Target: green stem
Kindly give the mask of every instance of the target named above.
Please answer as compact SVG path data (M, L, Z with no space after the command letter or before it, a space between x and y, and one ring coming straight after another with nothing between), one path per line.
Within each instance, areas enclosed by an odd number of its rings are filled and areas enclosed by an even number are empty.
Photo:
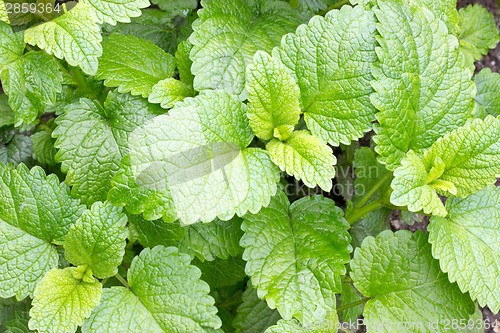
M358 209L354 209L346 218L350 225L353 225L356 221L360 219L367 214L373 211L382 206L382 202L379 198L378 200L374 201L367 205Z
M357 306L365 303L371 299L371 297L367 297L352 303L338 307L336 309L337 312L341 311Z
M365 204L378 189L391 177L392 173L389 172L376 183L370 190L360 201L356 206L356 208L361 207Z
M131 288L125 279L124 279L118 272L115 276L116 279L120 282L126 287L130 290L131 290Z

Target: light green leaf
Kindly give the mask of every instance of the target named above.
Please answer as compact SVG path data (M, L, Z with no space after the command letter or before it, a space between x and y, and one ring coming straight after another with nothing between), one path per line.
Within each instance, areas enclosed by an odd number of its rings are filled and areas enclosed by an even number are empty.
M118 272L117 268L122 262L125 251L126 240L125 226L127 222L127 216L117 208L108 203L95 202L89 210L86 210L78 220L72 225L64 242L65 254L65 258L71 263L76 266L85 265L89 265L92 269L93 274L98 278L103 279L114 275Z
M310 131L324 141L336 146L341 143L350 144L351 140L356 140L372 129L371 123L374 119L375 109L368 98L373 91L370 85L371 75L371 65L376 61L375 46L375 20L372 13L365 10L360 6L356 7L345 6L338 10L331 11L324 17L314 16L307 25L300 26L295 33L284 36L281 42L281 47L274 50L273 55L280 58L283 64L290 69L300 89L301 96L300 100L306 123Z
M72 187L72 193L75 197L79 197L84 203L90 204L96 201L105 201L112 177L118 169L122 156L128 153L128 135L136 128L160 112L159 107L147 103L144 99L113 91L109 93L103 108L95 102L84 98L66 107L63 114L56 119L57 127L52 134L57 139L55 145L59 150L55 157L57 162L62 162L61 170L67 174L66 183Z
M133 173L129 154L125 156L120 163L120 168L116 173L111 180L111 188L108 193L107 198L114 206L125 207L126 211L132 214L142 214L146 220L154 220L163 217L165 222L171 222L176 221L177 217L171 196L168 191L160 191L154 190L144 187L140 187L137 183Z
M135 175L143 178L142 186L165 191L167 184L173 199L178 216L182 224L191 224L199 221L208 222L217 217L226 220L235 215L242 216L248 211L254 213L267 204L276 190L276 184L279 178L278 170L272 163L266 151L258 148L247 148L254 136L246 117L246 106L235 97L223 91L207 92L179 103L165 115L156 117L142 128L138 128L130 139L132 167Z
M54 146L55 140L51 137L54 125L54 121L51 121L45 125L41 125L38 127L40 130L29 137L33 143L32 148L33 154L33 158L42 164L54 166L56 163L54 159L57 152Z
M186 97L194 97L196 93L193 88L181 81L173 78L168 78L158 82L157 84L153 86L150 94L148 100L152 103L160 103L161 107L167 109L172 108L175 104L175 103L183 101Z
M5 92L9 97L9 104L14 112L16 125L21 125L21 123L32 124L45 110L45 106L55 103L56 99L56 93L60 93L62 90L61 82L62 78L57 62L53 57L41 51L39 52L29 52L17 60L11 63L1 71L0 75Z
M102 23L106 22L114 25L117 22L130 22L130 17L136 17L141 15L141 9L150 6L149 0L121 0L117 1L109 0L84 0L80 1L91 7L97 19L97 23Z
M342 291L340 297L339 295L340 305L338 306L347 306L356 302L361 301L362 297L353 286L352 284L344 281L342 284ZM348 323L356 323L358 318L362 314L363 310L363 304L359 304L361 305L354 306L346 309L342 311L342 321Z
M152 3L157 5L163 10L172 18L183 13L196 8L198 4L197 0L152 0Z
M4 94L0 94L0 128L5 126L14 125L15 121L15 115L8 103L8 96Z
M233 326L242 333L262 333L269 327L276 324L281 317L278 311L271 309L267 306L266 302L260 299L257 294L257 290L252 287L250 281L247 288L243 294L242 298L243 302L237 309L237 315L233 322Z
M463 293L469 292L472 300L477 300L482 307L487 306L496 314L500 309L500 187L489 186L484 189L463 199L451 198L446 202L446 208L449 212L447 218L437 217L432 217L428 228L429 236L429 241L432 245L432 252L434 257L439 260L441 269L448 274L450 281L456 281Z
M185 234L185 228L176 223L166 223L162 220L151 221L145 220L141 215L128 215L129 225L132 233L136 233L138 242L145 248L151 248L160 245L171 246L183 238Z
M13 134L8 136L8 140L0 140L0 162L5 164L14 163L16 166L21 163L31 165L33 161L31 157L32 157L32 143L31 139L27 136L20 134Z
M446 274L440 271L438 261L432 258L430 245L426 236L420 230L413 234L408 231L399 231L395 233L389 231L385 231L375 238L367 237L360 248L356 249L353 260L349 263L352 270L351 274L355 287L364 295L371 298L365 305L363 314L365 321L372 323L415 323L407 328L397 328L397 332L447 332L446 326L446 320L455 319L459 321L463 319L468 320L470 315L474 313L475 307L467 294L461 293L457 285L449 282ZM367 332L396 332L388 325L376 325L368 328Z
M191 71L192 62L189 56L192 49L193 45L187 41L182 41L178 46L175 55L176 62L179 75L181 81L192 88L193 86L194 77Z
M272 161L279 166L282 171L285 171L299 180L302 180L306 186L313 188L318 185L328 193L332 187L332 179L335 175L334 165L336 164L336 159L330 147L315 136L311 135L308 131L294 131L286 141L282 142L275 139L269 142L266 146Z
M476 100L476 104L480 110L480 113L484 114L484 116L490 114L496 117L500 115L500 73L494 73L488 68L484 68L478 73L474 77L474 81L476 85L477 91L475 99Z
M471 66L473 67L474 61L479 60L488 53L489 49L494 49L500 40L499 31L493 16L487 9L478 4L474 5L470 5L465 8L460 9L459 14L460 18L459 29L460 50L464 53Z
M1 21L0 23L0 71L4 66L8 66L12 62L18 60L23 54L25 47L23 32L14 33L10 25ZM3 1L1 3L3 6Z
M287 4L281 1L241 0L230 0L212 1L202 0L203 9L198 11L199 18L193 24L194 31L189 40L194 45L189 58L193 59L192 72L195 76L194 83L195 90L199 91L207 89L223 89L235 95L239 95L242 100L246 99L245 83L245 67L253 62L252 57L257 50L271 51L274 46L278 45L283 35L294 30L302 21L300 15Z
M270 308L277 308L284 319L296 318L305 323L323 320L335 315L335 294L341 292L341 283L340 276L346 273L345 264L349 261L351 252L350 237L348 233L349 225L343 217L343 211L335 205L334 201L320 196L312 196L299 199L291 205L283 191L271 200L268 207L262 208L258 214L247 214L241 228L246 232L239 243L246 248L242 258L247 261L246 272L251 278L252 284L258 291L258 296L266 301Z
M258 51L253 58L254 63L246 68L246 86L249 101L247 115L249 119L250 125L256 136L264 140L268 140L274 137L282 140L288 139L297 124L299 120L301 111L299 104L299 99L300 91L294 79L287 69L279 60L262 51Z
M88 317L93 309L99 304L102 292L102 284L92 276L92 270L86 266L70 267L62 270L58 269L54 269L48 272L38 284L34 294L33 304L30 314L29 329L35 329L39 332L55 333L68 332L75 332L78 326L82 324L84 319Z
M10 23L8 15L6 10L4 1L2 0L0 2L0 21L2 21L6 23Z
M457 0L442 0L438 1L428 0L410 0L410 3L420 7L425 7L430 10L435 17L443 21L446 25L450 34L457 34L459 31L459 15L457 9Z
M287 321L283 320L279 320L277 324L268 328L264 333L336 333L337 331L336 325L338 320L335 314L334 319L329 319L324 323L314 324L316 323L302 325L299 321L294 320Z
M368 147L362 147L355 150L353 165L356 177L354 181L354 188L355 192L353 198L353 203L356 204L375 187L379 185L378 183L382 181L382 185L373 193L371 198L366 201L368 203L374 200L381 198L390 186L391 180L392 177L388 176L389 171L383 165L378 162L374 151Z
M0 297L5 298L15 296L20 300L33 293L36 284L50 268L58 267L58 255L56 249L51 243L61 243L67 233L69 228L83 212L84 206L70 197L68 187L60 182L55 174L47 176L39 166L30 170L22 163L17 169L6 167L0 163L0 217Z
M100 30L96 23L96 18L91 7L82 3L78 3L74 8L51 21L32 27L25 31L24 39L26 43L37 46L60 59L65 59L71 66L80 66L85 73L92 75L96 73L98 65L98 58L102 54Z
M386 165L388 169L395 170L410 149L417 152L430 147L436 140L452 130L465 124L472 116L474 109L474 85L470 79L471 73L463 63L463 59L457 48L457 39L449 34L443 22L435 18L424 8L419 8L406 4L402 1L379 0L375 13L380 23L377 28L381 36L377 52L380 62L374 65L373 73L376 78L372 83L376 91L371 97L373 104L381 111L376 114L379 125L375 127L376 135L374 139L380 162Z
M199 269L189 264L190 260L187 255L178 253L176 248L159 246L152 249L145 249L134 259L128 272L128 282L130 289L122 287L114 287L105 290L100 304L93 312L90 318L86 320L82 329L82 333L106 333L110 331L124 333L151 332L163 332L208 333L221 326L221 321L216 315L217 309L214 305L214 300L209 294L209 286L199 279L201 274Z
M240 256L236 257L231 256L226 259L221 259L217 258L213 261L208 261L202 262L197 259L193 260L192 264L198 267L202 271L201 279L209 284L209 285L212 290L224 287L233 286L246 278L245 267L245 262Z
M112 87L118 87L118 91L124 93L129 91L133 95L141 95L147 98L156 84L162 80L170 77L174 74L175 66L175 61L173 56L167 53L150 41L130 35L125 35L113 33L104 39L102 44L103 48L103 52L96 75L97 79L104 79L105 86Z

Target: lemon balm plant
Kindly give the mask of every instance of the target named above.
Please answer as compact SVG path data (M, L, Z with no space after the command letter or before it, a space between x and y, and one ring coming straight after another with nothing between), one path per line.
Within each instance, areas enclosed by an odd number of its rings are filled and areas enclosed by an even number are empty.
M500 189L494 186L500 171L500 74L485 69L474 75L474 63L500 40L492 15L477 5L457 11L455 1L399 0L347 1L317 0L201 0L164 0L86 1L62 5L62 11L43 15L35 11L11 12L14 2L0 1L0 77L4 93L0 98L0 329L10 332L336 332L342 324L364 316L367 332L437 332L480 331L485 328L478 305L500 311ZM389 216L396 209L407 222L425 214L431 218L426 232L390 231ZM321 190L323 195L302 196L290 192L291 179ZM333 185L356 189L353 195L332 196ZM51 0L30 2L53 7ZM353 177L341 170L354 169Z

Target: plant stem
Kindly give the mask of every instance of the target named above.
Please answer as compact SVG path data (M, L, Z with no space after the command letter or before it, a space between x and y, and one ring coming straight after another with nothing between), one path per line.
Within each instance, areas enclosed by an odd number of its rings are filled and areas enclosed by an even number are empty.
M346 216L346 220L348 221L350 225L353 225L357 220L361 218L365 215L373 211L382 206L382 203L380 199L379 199L367 205L358 209L354 209L351 214L348 215L350 216Z
M341 311L357 306L365 303L371 299L371 297L367 297L352 303L338 307L336 309L337 312Z
M392 174L389 172L376 183L370 190L360 201L356 206L356 208L361 207L365 204L378 189L390 178Z
M131 290L131 288L125 279L118 273L115 276L115 278L119 281L126 287L130 290Z

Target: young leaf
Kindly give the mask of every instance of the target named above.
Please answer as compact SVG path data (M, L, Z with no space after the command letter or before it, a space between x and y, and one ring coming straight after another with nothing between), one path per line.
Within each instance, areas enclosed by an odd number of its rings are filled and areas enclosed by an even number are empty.
M482 56L488 53L489 49L494 49L500 40L499 31L493 16L487 9L478 4L474 5L470 5L465 8L460 9L459 13L460 19L459 25L460 27L459 35L460 45L460 49L465 56L473 68L473 62L482 58Z
M198 11L199 18L193 24L194 31L189 40L194 45L190 55L193 62L192 71L195 76L194 83L195 90L199 91L207 89L223 89L244 99L246 95L245 86L245 67L252 62L252 57L257 50L271 51L274 46L278 45L283 35L294 30L302 21L301 16L287 4L281 1L235 0L208 1L202 0L203 9Z
M351 252L350 239L348 232L349 225L343 217L343 212L332 200L319 196L302 198L291 205L283 191L271 200L268 207L262 208L258 214L247 214L241 228L245 231L240 243L245 249L243 259L247 261L246 272L251 277L253 286L258 290L259 297L266 300L270 308L277 308L283 318L288 320L295 317L302 322L320 321L332 315L336 317L335 308L335 293L340 293L341 289L340 276L346 273L345 264L349 261Z
M212 332L221 326L221 321L216 315L217 309L214 305L214 300L209 294L209 286L199 279L201 274L199 269L189 264L190 260L187 255L178 253L176 249L172 247L166 248L159 246L152 249L144 249L139 256L135 257L128 272L128 282L130 289L122 287L114 287L104 290L101 302L81 328L83 333L108 333L109 331L125 333L148 332L188 332L197 333Z
M36 287L32 304L33 306L30 312L29 328L41 332L53 333L68 332L75 332L78 326L82 324L84 319L88 317L93 309L99 304L102 292L102 284L92 276L91 269L87 266L82 266L78 267L70 267L62 270L58 269L54 269L48 272Z
M89 210L86 210L78 220L71 227L65 239L64 246L66 259L75 266L85 265L89 265L92 269L93 274L98 278L103 279L114 275L118 272L117 267L122 263L125 250L126 241L125 226L127 222L127 216L117 208L108 203L95 202Z
M67 233L69 228L78 218L82 213L85 207L70 197L69 188L65 185L60 183L56 175L46 176L42 168L36 167L30 170L22 163L16 170L11 167L7 167L0 163L0 217L0 297L6 298L14 296L20 300L33 293L36 284L46 272L58 265L58 254L55 248L51 243L61 243Z
M109 93L103 108L95 102L84 98L66 107L63 114L56 119L57 127L52 134L57 139L55 145L59 150L55 157L57 162L62 162L61 170L67 174L66 179L67 184L72 186L72 193L75 197L79 197L84 203L90 204L96 201L105 201L112 177L118 169L122 156L128 153L128 136L136 127L141 125L156 114L160 113L159 107L147 103L144 99L113 91Z
M233 322L233 326L241 332L244 333L262 333L269 327L276 324L281 317L278 311L269 308L265 301L260 299L257 294L257 290L252 287L250 281L247 288L243 294L242 298L243 302L237 309L237 315Z
M331 148L315 136L304 130L305 131L296 131L284 142L274 139L267 144L266 148L270 155L272 161L279 166L281 170L285 171L299 180L301 180L309 187L314 188L317 184L328 193L332 187L332 179L335 175L334 165L336 164L336 158L333 154Z
M242 216L248 211L254 213L267 204L276 190L276 184L279 178L278 172L265 151L258 148L247 148L254 136L246 117L246 106L235 97L224 91L205 92L195 98L188 98L171 109L168 114L157 117L143 127L136 130L130 140L132 165L136 170L136 175L144 175L144 179L150 179L151 183L144 182L144 186L152 187L165 190L167 184L171 193L177 214L182 224L191 224L199 221L208 222L217 217L226 220L235 215Z
M377 134L374 138L380 162L386 165L389 170L396 170L410 148L416 152L430 147L436 140L450 131L463 125L472 117L474 106L473 94L474 86L470 79L471 74L464 64L457 46L457 39L450 35L442 21L433 17L425 8L418 8L400 1L379 0L375 13L380 23L377 27L380 37L380 46L377 51L380 62L375 64L373 73L376 78L372 83L376 91L371 97L372 102L380 111L376 116L380 124L374 128Z
M246 72L246 88L248 92L248 96L249 104L247 114L250 125L256 136L262 139L267 140L275 137L281 140L286 140L291 134L299 120L301 111L299 104L299 99L300 92L298 86L286 67L277 59L262 51L258 51L253 58L254 64L247 67Z
M432 252L434 257L439 260L442 270L447 273L451 282L456 281L463 293L469 292L473 300L477 300L482 307L487 306L496 314L500 309L500 187L489 186L484 189L463 199L457 198L451 198L445 203L448 214L447 218L437 217L432 217L428 228L429 236L429 241L432 245Z
M0 1L0 21L7 23L10 23L9 17L6 10L4 0Z
M356 7L345 6L338 10L331 11L324 17L314 16L307 25L300 26L295 33L284 36L281 42L281 46L273 51L273 55L281 59L282 63L289 68L298 84L301 95L300 100L306 123L310 131L324 141L336 146L341 143L350 144L350 140L356 140L372 129L371 123L374 119L375 110L369 98L373 90L370 85L371 75L371 65L376 61L375 46L375 21L372 13L365 10L360 6Z
M56 56L57 58L64 59L72 66L80 66L85 73L92 75L96 73L98 65L98 58L102 54L100 29L97 25L95 16L91 7L83 3L78 3L74 8L60 16L52 20L30 28L25 31L24 38L25 42L32 45L37 45L48 53Z
M420 7L425 7L433 13L435 17L443 21L446 25L450 34L457 34L459 31L459 15L457 9L457 0L443 0L439 1L427 0L410 0L410 3L414 4Z
M96 75L97 79L104 79L105 86L110 87L118 87L118 91L124 93L129 92L133 95L140 95L147 98L151 92L152 88L159 82L164 79L169 78L174 74L175 66L175 61L173 56L165 52L152 42L132 35L125 35L113 33L104 39L102 44L103 48L103 54L99 61L99 66Z
M4 67L10 65L8 64L19 59L23 54L25 47L23 32L13 32L11 26L4 22L0 22L0 71Z
M9 104L14 112L16 125L21 125L22 123L31 124L38 118L39 114L44 114L45 106L55 103L56 99L56 93L60 93L62 89L61 83L62 79L58 64L54 58L43 51L37 52L29 52L17 60L13 61L5 68L1 71L0 75L5 92L9 97Z
M447 275L440 271L438 261L432 258L430 245L427 241L427 236L420 231L413 234L408 231L399 231L395 233L389 231L385 231L375 238L369 236L364 240L362 246L355 251L354 256L350 264L352 270L351 274L355 287L364 295L371 298L365 305L363 314L366 321L372 323L414 323L414 332L428 332L430 325L436 325L433 331L444 332L447 319L451 318L468 320L470 315L474 313L475 307L468 295L461 293L457 285L449 283ZM377 326L377 332L394 332L388 325Z
M141 9L150 6L149 0L122 0L118 1L106 0L83 0L81 2L86 4L92 8L97 19L97 23L102 23L106 22L114 25L117 22L130 22L130 17L136 17L141 15Z
M158 82L157 84L153 86L150 94L148 100L152 103L160 103L161 107L167 109L172 108L175 104L175 103L183 101L186 97L194 97L196 93L193 88L181 81L173 78L168 78Z
M500 73L494 73L488 68L484 68L478 73L474 77L474 81L476 85L477 91L475 99L477 105L479 109L479 113L485 117L489 114L495 116L495 117L500 116Z

